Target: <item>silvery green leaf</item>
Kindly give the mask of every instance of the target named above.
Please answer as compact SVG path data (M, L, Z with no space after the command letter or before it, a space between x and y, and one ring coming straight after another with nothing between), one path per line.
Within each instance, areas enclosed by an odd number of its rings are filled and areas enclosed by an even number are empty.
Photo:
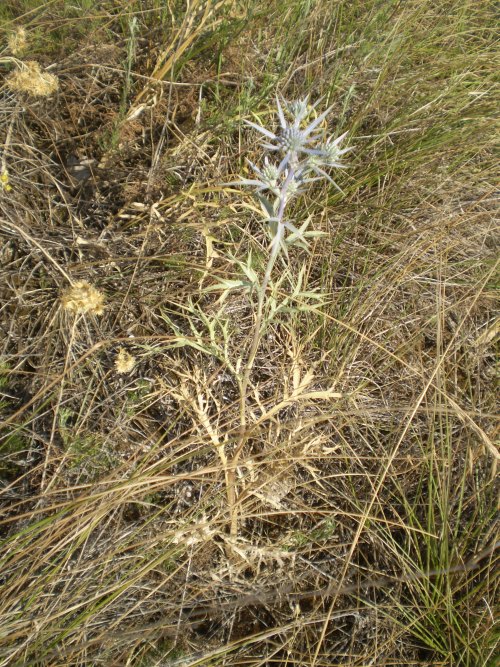
M246 265L242 263L240 265L244 273L248 277L252 284L256 284L258 281L258 277L255 271L252 266L252 253L250 250Z
M268 222L272 238L273 238L277 235L278 229L278 222L277 218L268 218L267 222Z
M266 143L262 143L261 146L271 151L278 151L280 148L280 146L276 146Z
M245 120L244 122L248 125L255 129L266 136L271 139L276 139L276 135L268 130L250 121Z
M284 129L287 125L284 115L282 107L279 100L278 96L276 96L277 109L281 127Z
M314 165L311 167L313 171L319 174L328 180L340 193L345 194L338 184L322 169L318 166Z
M274 218L276 213L275 208L275 204L271 202L268 198L261 194L257 192L256 196L261 205L263 211L269 221Z
M297 229L290 221L288 221L284 223L285 227L290 230L293 234L300 238L304 238L302 236L302 231Z
M312 122L304 131L305 134L308 135L323 121L333 108L333 105L329 107Z
M302 235L306 238L317 238L329 236L330 235L326 232L322 231L307 231Z
M242 186L240 185L259 187L257 188L264 189L268 187L265 183L260 181L252 179L247 179L243 178L238 181L227 183L224 185L231 186Z
M298 245L303 248L307 250L309 247L309 245L305 239L304 233L303 231L308 224L303 225L300 230L295 227L291 222L286 222L284 226L292 232L291 236L288 237L287 242L289 245L294 244Z

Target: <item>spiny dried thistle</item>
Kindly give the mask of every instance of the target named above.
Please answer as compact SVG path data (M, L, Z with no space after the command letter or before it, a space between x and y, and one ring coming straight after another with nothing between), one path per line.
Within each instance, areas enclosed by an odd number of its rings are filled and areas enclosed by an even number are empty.
M14 55L19 55L26 49L27 43L27 33L24 28L20 26L16 28L15 32L11 33L8 38L8 47L10 52Z
M126 374L131 372L135 366L137 360L123 348L119 348L115 361L115 368L117 373L122 374Z
M59 86L59 81L56 76L42 70L38 62L34 61L25 61L27 62L16 61L17 69L6 79L6 83L10 89L16 92L25 92L32 96L47 97L57 90Z
M81 314L90 313L96 315L101 315L104 311L104 296L99 290L95 288L86 281L79 281L66 290L61 297L61 301L64 308L69 311L76 314Z

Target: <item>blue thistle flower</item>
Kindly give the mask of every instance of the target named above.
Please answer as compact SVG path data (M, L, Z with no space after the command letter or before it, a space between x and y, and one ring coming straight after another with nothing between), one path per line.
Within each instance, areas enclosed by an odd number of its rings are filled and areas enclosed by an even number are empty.
M313 146L320 136L312 134L326 117L333 107L329 107L305 128L301 129L300 125L302 121L315 107L319 101L309 109L306 98L297 102L285 104L286 109L294 116L293 122L289 123L286 119L279 98L276 98L278 115L280 123L280 130L276 133L250 121L245 121L247 125L253 128L275 143L262 143L263 147L271 151L280 151L284 156L283 160L285 165L289 162L297 163L301 154L311 156L323 154L321 150Z
M270 141L262 144L265 149L282 154L280 163L271 162L266 155L262 168L247 160L254 174L254 178L242 178L226 185L247 185L257 188L256 196L260 203L265 217L270 227L273 239L273 262L284 239L285 228L292 232L292 242L300 241L306 247L305 236L319 234L319 232L305 232L308 222L299 231L290 221L285 219L285 209L290 200L304 191L304 186L312 182L325 178L341 191L340 188L325 170L329 168L346 168L340 159L351 148L341 148L341 143L347 135L347 132L335 139L331 138L321 141L323 135L315 132L333 107L327 109L304 127L306 119L320 102L322 98L313 105L309 105L309 95L300 100L289 102L283 100L283 104L276 97L279 126L276 133L250 121L245 121L247 125L253 128ZM264 193L271 193L274 197L274 201L270 199Z

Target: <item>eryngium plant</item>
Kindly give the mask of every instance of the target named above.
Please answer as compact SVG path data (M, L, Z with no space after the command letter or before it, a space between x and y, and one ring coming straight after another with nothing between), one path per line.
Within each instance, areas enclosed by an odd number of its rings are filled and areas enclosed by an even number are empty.
M264 277L258 288L258 305L253 339L240 381L240 438L231 462L230 476L234 486L234 472L240 454L245 444L246 418L246 396L250 376L262 333L263 312L266 292L275 262L281 250L286 253L286 246L292 243L307 247L307 237L319 236L321 232L307 232L308 220L304 221L298 229L286 215L287 206L291 200L303 193L308 185L315 181L326 179L340 190L328 171L345 168L340 158L351 149L340 147L348 132L336 138L325 136L322 126L332 107L308 121L321 100L310 106L308 96L301 100L290 102L276 98L279 127L275 132L249 121L245 122L266 138L262 145L275 159L265 154L261 168L248 160L254 174L254 178L243 178L232 184L254 187L272 238L269 257ZM234 509L235 494L231 484L228 490L230 505L232 509L231 534L237 535L237 518ZM287 231L292 233L286 238Z
M351 148L340 148L347 132L336 138L324 138L324 132L317 131L333 107L330 107L306 125L306 121L321 100L309 106L308 96L301 100L290 102L276 100L280 128L275 132L247 120L247 125L255 129L269 140L261 145L267 150L278 155L279 160L271 161L266 154L261 168L248 161L256 177L249 179L243 178L236 184L255 187L265 219L269 226L272 238L270 253L265 275L259 290L259 297L256 334L247 366L251 367L257 346L265 294L275 262L281 249L286 252L285 238L286 230L292 232L292 241L307 246L306 236L315 236L314 232L306 232L307 221L298 229L285 215L287 205L295 197L303 192L309 183L325 178L340 190L338 186L326 170L345 168L340 158Z

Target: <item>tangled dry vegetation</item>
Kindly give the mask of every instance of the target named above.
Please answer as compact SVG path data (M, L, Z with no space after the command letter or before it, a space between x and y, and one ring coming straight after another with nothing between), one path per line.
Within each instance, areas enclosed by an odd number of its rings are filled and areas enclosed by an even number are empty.
M8 0L0 10L0 164L1 440L0 665L285 665L289 667L441 665L479 667L494 661L496 464L494 375L496 248L493 141L494 44L492 6L486 1L244 0L35 2ZM290 100L309 93L332 105L336 135L348 129L355 148L339 192L324 182L295 203L293 217L326 233L307 252L297 247L275 270L281 281L276 317L261 342L245 400L248 416L243 449L235 467L230 461L240 437L238 377L252 338L256 299L245 284L244 264L261 277L269 245L251 196L225 184L248 172L244 159L260 160L256 134L243 128L243 119L271 123L276 90Z

